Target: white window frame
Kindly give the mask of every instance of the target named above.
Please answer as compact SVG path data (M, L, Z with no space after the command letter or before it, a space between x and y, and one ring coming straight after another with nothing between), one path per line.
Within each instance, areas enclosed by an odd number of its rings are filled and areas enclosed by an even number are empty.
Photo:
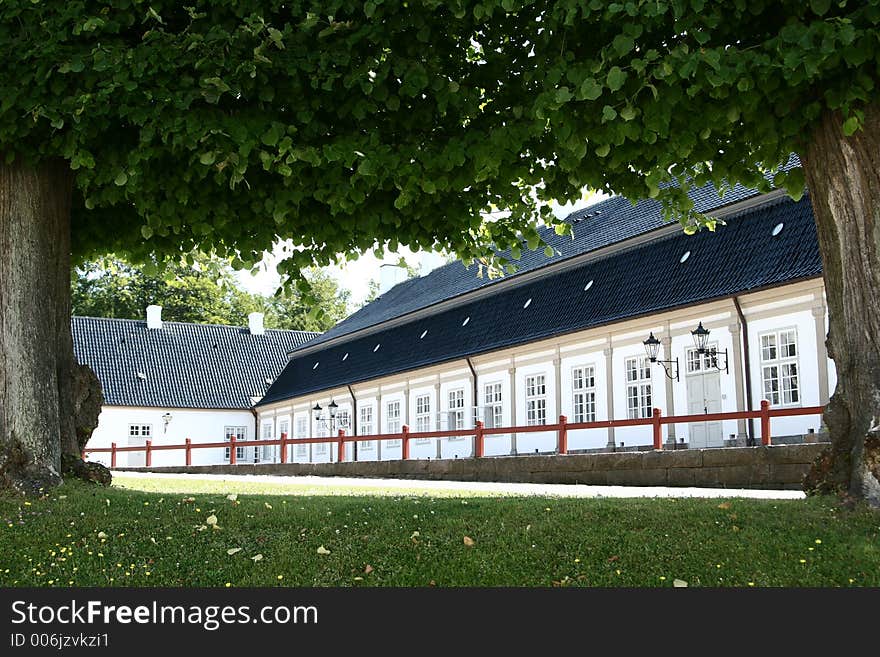
M385 419L386 433L391 434L401 433L402 427L402 412L401 414L402 403L400 399L396 399L385 402ZM388 447L398 447L401 443L400 439L390 439L385 442Z
M568 421L576 423L596 421L596 394L595 373L596 369L594 364L586 364L573 367L571 371L572 397L572 418Z
M135 423L128 425L128 434L129 440L132 438L142 438L144 441L152 438L152 424L146 423Z
M270 461L274 462L276 453L276 446L260 446L260 449L254 448L258 458L262 462ZM273 440L274 430L274 422L271 420L261 422L261 429L260 440Z
M327 423L315 421L315 425L316 429L315 434L315 438L325 438L329 437L329 431ZM318 443L314 443L313 454L314 457L323 456L329 453L329 444L325 442Z
M280 441L282 434L286 434L287 439L291 438L290 430L290 420L289 416L287 417L278 418L277 427L277 432L276 439ZM279 445L279 454L281 449ZM285 447L285 449L289 449L289 447Z
M465 392L464 388L455 388L447 391L447 418L449 418L448 429L453 431L465 429ZM454 436L447 440L463 440L462 436Z
M771 406L784 407L798 407L802 405L802 393L800 385L799 342L797 327L791 326L769 331L760 332L758 336L762 383L762 398L770 402Z
M419 433L424 432L432 431L432 414L431 410L432 404L432 394L420 394L415 397L415 432ZM433 441L429 438L422 438L415 440L415 444L429 444Z
M713 364L713 360L710 352L713 348L717 350L717 343L707 345L707 350L702 354L694 347L687 348L685 356L686 368L686 374L702 374L708 371L717 371Z
M359 415L358 436L374 435L374 406L371 404L365 404L359 407ZM375 448L375 441L364 441L358 443L358 451L373 451Z
M247 426L236 426L228 425L224 427L224 441L228 442L231 436L235 434L237 443L236 448L236 461L238 462L245 459L245 447L238 445L238 441L247 441ZM224 449L224 460L228 462L230 459L230 448L228 447Z
M547 377L544 372L525 376L525 383L524 388L525 392L526 426L537 426L547 424L547 405L546 382Z
M296 438L301 439L308 438L309 426L309 418L306 416L297 416L295 424ZM295 458L308 458L308 443L298 443L295 447Z
M627 415L628 419L648 418L653 416L653 393L651 363L647 356L637 356L624 359L625 372Z
M484 395L484 418L490 418L486 428L499 428L503 426L503 384L499 381L484 383L483 397Z

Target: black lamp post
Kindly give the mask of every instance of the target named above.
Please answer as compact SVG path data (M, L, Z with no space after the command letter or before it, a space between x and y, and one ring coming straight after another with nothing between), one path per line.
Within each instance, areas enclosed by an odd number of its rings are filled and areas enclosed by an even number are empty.
M729 374L727 348L720 352L714 347L708 347L709 330L703 327L702 322L699 322L698 327L691 332L697 352L701 355L708 355L710 359L710 364L720 371L723 370ZM718 357L723 354L723 366L719 365Z
M331 434L338 428L347 428L347 422L338 422L337 417L338 406L333 399L328 405L328 417L323 416L323 409L318 403L313 409L314 418L316 422L322 425L329 430Z
M652 363L660 363L663 367L665 373L668 378L679 381L679 367L678 358L671 360L658 359L658 354L661 342L650 332L648 339L643 341L648 359ZM670 370L674 370L674 375Z

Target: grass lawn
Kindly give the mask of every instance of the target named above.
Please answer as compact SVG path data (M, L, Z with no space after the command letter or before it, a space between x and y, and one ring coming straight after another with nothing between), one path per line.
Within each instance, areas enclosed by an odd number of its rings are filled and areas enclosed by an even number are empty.
M109 490L70 481L40 500L0 497L0 586L582 586L663 587L683 579L690 586L880 586L880 515L867 510L843 511L830 499L785 500L705 499L579 499L501 496L367 495L314 495L295 485L168 480L149 481L120 477Z

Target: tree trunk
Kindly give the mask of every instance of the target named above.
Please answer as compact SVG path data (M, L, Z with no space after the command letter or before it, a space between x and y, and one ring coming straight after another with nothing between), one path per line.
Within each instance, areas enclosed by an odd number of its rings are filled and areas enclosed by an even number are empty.
M829 314L828 352L835 363L838 378L836 390L825 410L825 421L829 429L832 442L829 452L816 464L807 479L806 486L818 492L836 492L880 506L880 104L875 102L867 108L862 129L849 138L842 133L843 118L837 113L827 113L812 135L802 159L816 219Z
M76 445L72 382L73 351L70 323L70 214L72 176L66 161L50 161L31 167L16 159L10 165L0 158L0 487L31 494L60 483L62 446Z

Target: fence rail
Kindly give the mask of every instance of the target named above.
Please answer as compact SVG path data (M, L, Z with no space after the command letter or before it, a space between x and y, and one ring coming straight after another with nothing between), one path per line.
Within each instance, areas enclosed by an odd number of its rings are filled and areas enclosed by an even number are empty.
M114 441L110 447L84 449L82 456L92 453L111 453L111 467L116 467L117 454L123 452L145 452L145 467L151 467L153 451L185 450L185 465L192 466L192 449L229 448L229 463L235 465L237 461L236 448L270 446L280 446L280 463L288 462L288 446L304 444L337 444L337 462L345 461L345 444L352 443L393 440L401 440L403 460L410 459L410 441L415 440L466 437L474 437L474 458L484 457L484 438L491 435L548 432L557 432L557 454L568 454L568 432L576 430L642 426L652 426L653 449L662 450L662 425L746 419L760 419L761 445L771 445L770 421L774 418L808 415L820 415L825 411L823 406L772 409L766 399L759 410L664 416L660 409L654 408L652 417L646 418L569 423L565 415L559 417L559 422L555 424L486 428L482 421L477 421L475 427L471 429L411 432L405 424L400 433L359 436L348 436L343 429L334 437L289 438L283 432L280 438L241 441L232 435L228 441L205 443L194 443L188 437L183 444L153 445L151 440L146 440L143 446L118 447Z

